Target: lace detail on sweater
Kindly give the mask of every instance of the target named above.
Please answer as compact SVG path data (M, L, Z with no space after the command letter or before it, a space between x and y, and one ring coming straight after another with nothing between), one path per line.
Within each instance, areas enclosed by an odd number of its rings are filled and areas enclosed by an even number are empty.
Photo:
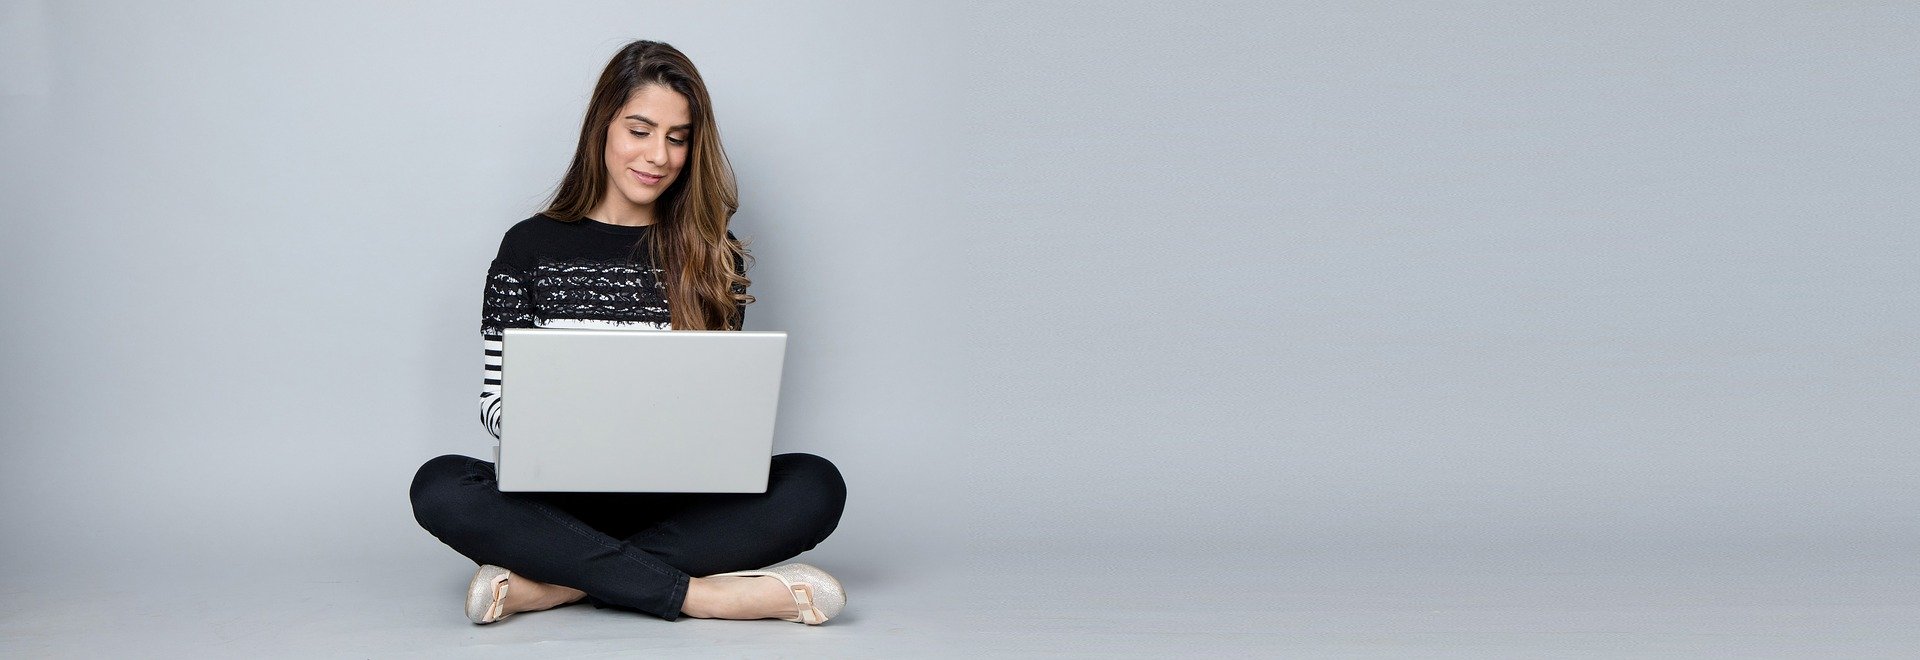
M541 263L532 275L533 304L537 310L536 319L570 319L620 322L671 323L660 270L624 262Z
M507 327L545 327L547 321L557 319L586 320L671 326L671 315L660 270L624 262L593 262L589 261L543 262L530 271L520 271L496 261L489 270L483 313L482 334L497 335Z

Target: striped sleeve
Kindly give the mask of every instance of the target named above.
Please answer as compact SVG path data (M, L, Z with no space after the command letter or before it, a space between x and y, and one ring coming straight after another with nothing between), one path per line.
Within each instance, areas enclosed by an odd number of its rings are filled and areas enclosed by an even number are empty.
M500 438L503 403L501 396L503 346L503 330L510 327L534 327L533 307L525 273L497 259L490 265L484 294L482 332L484 355L484 370L483 387L479 402L483 426L496 439Z

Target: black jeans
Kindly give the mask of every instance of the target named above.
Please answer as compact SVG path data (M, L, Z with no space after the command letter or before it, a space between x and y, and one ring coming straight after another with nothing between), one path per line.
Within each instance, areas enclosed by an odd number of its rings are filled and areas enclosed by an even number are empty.
M673 621L680 616L690 577L761 568L792 557L817 545L835 529L844 506L846 487L835 465L812 454L791 453L772 456L767 492L759 494L663 493L503 493L498 490L493 463L458 455L441 456L428 461L417 472L410 491L415 516L420 525L456 551L479 564L494 564L534 580L581 589L596 606L635 610Z

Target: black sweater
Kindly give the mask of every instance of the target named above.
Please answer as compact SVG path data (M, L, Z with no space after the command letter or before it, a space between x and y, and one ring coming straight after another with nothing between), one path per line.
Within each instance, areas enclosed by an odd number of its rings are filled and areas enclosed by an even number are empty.
M480 403L483 425L496 439L500 436L502 337L504 328L609 328L671 330L671 320L662 271L653 267L646 243L653 227L612 225L585 218L569 223L538 215L517 223L507 230L487 274L482 319L485 371Z

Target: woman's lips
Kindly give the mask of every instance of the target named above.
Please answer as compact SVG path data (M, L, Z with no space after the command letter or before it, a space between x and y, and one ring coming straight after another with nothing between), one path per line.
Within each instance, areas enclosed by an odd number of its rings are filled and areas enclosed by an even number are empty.
M663 175L651 175L628 169L643 185L655 185L665 178Z

